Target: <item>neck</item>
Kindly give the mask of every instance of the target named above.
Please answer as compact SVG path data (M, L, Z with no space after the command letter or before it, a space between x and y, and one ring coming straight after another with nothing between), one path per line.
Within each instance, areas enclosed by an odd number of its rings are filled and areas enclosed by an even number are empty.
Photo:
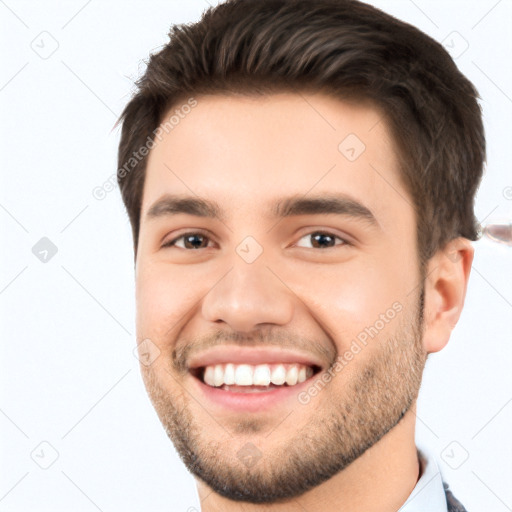
M405 502L413 490L420 476L420 468L414 439L416 402L397 425L349 466L319 486L286 503L258 505L231 501L215 493L204 482L197 480L198 493L201 501L201 512L302 512L306 510L310 512L354 512L362 510L366 512L396 512Z

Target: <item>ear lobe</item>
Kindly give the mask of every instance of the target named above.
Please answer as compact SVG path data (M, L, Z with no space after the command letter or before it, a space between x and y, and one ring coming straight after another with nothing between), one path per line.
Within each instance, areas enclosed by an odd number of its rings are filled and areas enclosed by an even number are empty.
M450 335L458 320L462 311L467 290L467 286L474 255L474 248L468 239L461 237L449 241L444 248L439 250L428 262L425 283L424 329L423 342L425 350L429 353L437 352L443 348L449 340Z

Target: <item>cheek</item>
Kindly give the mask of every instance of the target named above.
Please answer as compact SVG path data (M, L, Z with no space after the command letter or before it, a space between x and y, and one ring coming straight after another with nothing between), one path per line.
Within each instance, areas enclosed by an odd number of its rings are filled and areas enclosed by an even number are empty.
M396 312L403 309L412 282L407 270L399 268L391 259L382 258L377 262L368 259L337 268L332 267L310 273L307 282L297 287L301 290L300 298L320 324L334 340L341 350L367 328L374 325L384 315L395 318ZM388 325L395 322L387 322L384 331L390 331Z
M138 337L149 337L161 346L167 340L173 340L172 332L180 328L197 306L200 293L198 285L202 280L194 272L164 265L149 265L137 272L136 283L137 331Z

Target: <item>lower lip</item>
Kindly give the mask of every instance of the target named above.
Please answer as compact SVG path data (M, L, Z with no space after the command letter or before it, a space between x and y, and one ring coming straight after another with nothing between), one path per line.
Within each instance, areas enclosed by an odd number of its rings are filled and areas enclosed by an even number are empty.
M265 411L282 404L284 402L292 400L298 401L297 395L306 388L310 386L311 382L316 376L316 374L303 382L292 386L285 386L269 389L268 391L248 392L239 392L227 391L220 388L209 386L196 377L192 377L200 391L207 400L225 409L240 412L258 412Z

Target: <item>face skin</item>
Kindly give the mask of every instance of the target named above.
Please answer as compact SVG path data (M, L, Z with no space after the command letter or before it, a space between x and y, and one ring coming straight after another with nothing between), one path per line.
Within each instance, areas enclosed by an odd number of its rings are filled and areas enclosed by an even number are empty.
M145 182L136 268L137 341L148 340L156 359L141 368L146 388L162 424L187 468L196 477L203 510L340 510L396 510L404 503L420 476L414 441L415 404L427 355L444 347L462 309L472 258L472 246L459 239L430 260L425 280L419 271L413 203L399 177L397 159L391 137L379 112L370 106L351 104L320 94L281 93L263 97L197 96L197 106L150 151ZM330 368L332 378L315 393L297 395L262 411L238 412L208 399L187 367L205 349L219 345L297 349L315 358L323 369L310 380L318 383ZM273 204L287 198L314 199L344 195L372 212L375 222L356 215L315 212L275 218ZM181 213L148 217L147 212L167 194L215 201L222 215L221 219ZM257 458L254 464L245 463L241 454L248 451ZM239 247L245 248L258 257L248 263ZM197 236L178 239L175 246L162 247L165 243L192 232ZM373 325L364 345L361 336Z

